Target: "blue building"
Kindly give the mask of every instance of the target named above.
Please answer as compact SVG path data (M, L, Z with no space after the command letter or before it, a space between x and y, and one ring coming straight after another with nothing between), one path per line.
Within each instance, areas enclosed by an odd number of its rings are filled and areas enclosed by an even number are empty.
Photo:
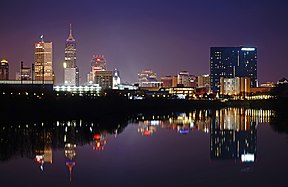
M220 88L220 79L221 77L225 78L246 77L250 78L251 82L250 87L257 87L257 48L253 47L210 47L210 83L212 92L219 92Z

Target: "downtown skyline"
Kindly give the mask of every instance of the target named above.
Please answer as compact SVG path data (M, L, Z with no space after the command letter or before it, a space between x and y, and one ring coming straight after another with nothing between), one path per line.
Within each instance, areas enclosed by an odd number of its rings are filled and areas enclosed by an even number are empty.
M65 41L69 33L69 24L73 24L73 35L77 42L77 63L80 73L81 83L86 82L86 76L89 72L92 55L104 55L107 59L107 67L111 70L117 68L120 72L122 81L133 83L137 80L137 73L144 69L152 69L159 76L174 75L186 69L190 74L199 75L209 73L209 53L210 47L255 46L258 50L258 79L260 83L268 81L276 81L288 75L288 71L285 64L286 58L285 54L288 49L286 35L288 28L285 24L288 20L288 14L285 9L287 2L276 3L256 1L236 1L228 3L224 1L216 2L209 0L198 2L180 1L125 1L121 2L113 1L102 2L87 1L81 4L74 1L64 1L60 3L54 1L44 2L41 7L34 0L27 2L20 2L14 7L10 1L1 2L2 10L0 14L2 18L0 58L8 60L10 68L10 79L14 79L17 71L19 71L21 61L29 68L34 61L33 44L40 41L40 35L44 34L44 40L53 42L53 66L56 77L56 84L63 84L63 68L65 45ZM39 16L43 9L50 13L48 16ZM66 6L69 2L70 7L68 11Z

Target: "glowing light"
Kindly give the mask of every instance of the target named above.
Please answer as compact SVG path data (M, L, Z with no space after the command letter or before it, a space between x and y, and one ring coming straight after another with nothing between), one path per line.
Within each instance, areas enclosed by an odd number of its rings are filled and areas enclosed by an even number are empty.
M95 134L93 138L96 140L99 140L101 137L101 135L99 134Z
M255 159L255 155L253 154L242 154L241 157L241 161L244 162L254 162Z
M255 48L241 48L241 51L255 51Z

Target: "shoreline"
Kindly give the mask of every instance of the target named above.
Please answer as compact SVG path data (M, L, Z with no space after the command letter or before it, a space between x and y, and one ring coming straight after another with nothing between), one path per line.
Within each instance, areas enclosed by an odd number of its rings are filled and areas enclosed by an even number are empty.
M20 120L26 120L55 119L88 118L99 118L107 116L120 115L120 116L140 113L151 112L159 113L195 110L196 109L218 109L230 107L235 108L269 109L274 110L280 110L287 106L288 100L278 100L274 99L266 100L230 100L222 103L220 100L184 100L162 99L129 100L125 98L117 97L106 97L84 98L77 97L59 98L31 99L16 98L0 98L1 108L0 106L1 118L3 120L13 119Z

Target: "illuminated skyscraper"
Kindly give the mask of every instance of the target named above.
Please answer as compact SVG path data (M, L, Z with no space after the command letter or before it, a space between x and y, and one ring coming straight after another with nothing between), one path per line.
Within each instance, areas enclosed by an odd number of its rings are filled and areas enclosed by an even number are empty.
M52 57L52 42L44 42L43 38L43 34L41 37L42 41L35 43L35 52L34 56L35 66L35 80L43 81L46 80L52 81L53 80L53 76Z
M1 59L0 68L0 80L9 80L9 66L8 61L3 59L2 61Z
M87 82L90 83L95 83L95 72L100 71L106 71L106 60L103 55L96 55L98 56L93 56L92 60L91 61L91 70L89 74L87 76Z
M70 32L65 44L65 53L64 72L64 84L67 85L79 85L79 77L77 71L78 73L78 69L76 66L76 42L73 36L72 35L72 28L70 23Z
M116 68L113 73L113 89L118 89L118 85L120 84L120 75L118 70Z
M254 48L242 47L211 47L210 52L210 76L211 91L215 92L219 92L220 88L220 77L226 78L245 77L251 78L251 82L250 87L257 87L257 49L253 47Z

